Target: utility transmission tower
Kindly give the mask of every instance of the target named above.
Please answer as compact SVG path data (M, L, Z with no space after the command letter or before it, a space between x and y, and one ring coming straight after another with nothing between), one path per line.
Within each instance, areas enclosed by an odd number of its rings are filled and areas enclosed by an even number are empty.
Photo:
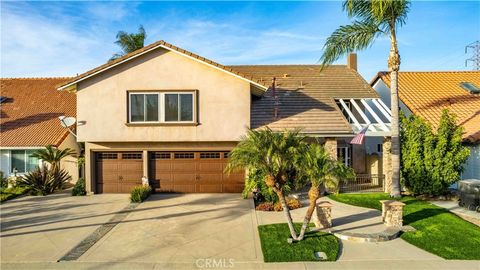
M471 62L474 70L480 70L480 41L476 41L470 44L465 47L465 53L468 53L468 51L471 51L473 55L469 58L465 60L465 66L467 67L469 62Z

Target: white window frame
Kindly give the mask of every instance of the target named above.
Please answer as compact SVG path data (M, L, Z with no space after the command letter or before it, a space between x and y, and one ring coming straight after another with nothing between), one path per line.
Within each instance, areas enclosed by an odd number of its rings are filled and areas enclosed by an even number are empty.
M196 91L192 90L193 91L154 91L156 92L149 91L145 92L137 91L128 92L128 123L131 124L191 124L196 123L197 119L197 98ZM165 121L165 94L176 94L178 97L182 94L190 94L192 97L192 121ZM131 108L131 95L147 95L152 94L158 95L159 100L158 103L158 121L132 121ZM180 103L180 97L178 99L178 114L180 115L181 106ZM144 115L146 115L146 103L144 103Z

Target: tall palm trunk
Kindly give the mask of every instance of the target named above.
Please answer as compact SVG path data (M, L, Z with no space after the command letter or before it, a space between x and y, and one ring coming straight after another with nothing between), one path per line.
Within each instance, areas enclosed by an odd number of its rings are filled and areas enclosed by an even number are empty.
M287 222L290 232L292 239L297 239L297 235L295 229L293 225L293 222L289 208L282 190L277 188L272 189L275 191L278 197L282 207L284 215L287 220Z
M400 56L398 50L394 23L390 24L391 32L390 36L391 40L391 48L388 63L391 81L390 85L391 95L391 110L392 114L391 127L391 139L392 145L391 149L392 173L392 183L390 195L394 197L400 197L400 149L399 126L399 111L398 88L398 74L400 67Z
M308 193L309 199L309 206L307 210L299 236L295 240L300 241L304 239L304 235L313 215L316 205L316 203L319 197L320 191L318 186L315 186L313 184Z

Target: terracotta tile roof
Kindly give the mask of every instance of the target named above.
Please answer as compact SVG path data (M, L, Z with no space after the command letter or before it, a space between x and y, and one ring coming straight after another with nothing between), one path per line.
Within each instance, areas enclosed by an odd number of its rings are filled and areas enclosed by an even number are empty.
M232 66L230 67L244 74L250 74L255 77L271 83L273 77L276 77L276 92L279 99L277 119L274 119L274 99L272 95L272 89L268 90L262 98L256 99L252 102L251 117L251 125L253 129L268 126L275 130L282 130L288 128L301 128L302 132L320 134L349 134L353 132L343 115L335 104L334 98L378 98L377 94L369 84L356 72L343 65L330 66L320 73L320 65L254 65L252 66Z
M64 87L68 85L84 79L96 73L120 63L128 60L136 56L149 51L157 48L164 47L177 52L181 53L199 60L216 67L241 77L266 88L268 87L268 83L258 79L250 75L244 74L236 70L200 56L189 51L182 49L164 41L160 40L144 47L140 49L114 60L81 74L76 77L70 79L57 85L58 88Z
M449 109L449 111L457 115L457 122L464 127L465 131L463 138L466 141L473 143L480 142L480 94L471 94L460 86L460 82L471 82L480 88L480 71L460 71L456 72L399 72L399 96L403 103L415 114L420 116L430 122L435 129L438 125L441 115L443 109ZM380 72L371 84L379 78L383 80L388 87L390 84L389 72Z
M58 116L64 115L69 116L76 116L76 98L75 94L65 92L56 90L56 85L71 79L69 78L0 78L0 84L1 96L8 98L0 104L1 115L0 116L0 147L21 147L44 146L51 144L58 146L68 134L68 131L60 126Z

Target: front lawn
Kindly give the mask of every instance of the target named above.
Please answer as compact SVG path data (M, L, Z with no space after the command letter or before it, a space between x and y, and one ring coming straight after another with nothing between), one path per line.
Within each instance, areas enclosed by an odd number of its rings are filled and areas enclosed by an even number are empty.
M0 191L0 202L3 202L14 198L26 193L28 190L28 188L22 187L15 187L11 188L1 188Z
M334 235L323 232L307 232L305 236L304 240L290 244L286 241L290 236L290 232L286 223L278 224L262 225L258 226L263 254L265 262L283 262L306 261L319 261L315 256L315 252L321 251L326 253L328 261L336 261L339 251L339 241ZM295 224L297 232L299 232L301 227L300 223Z
M413 227L418 231L402 233L401 238L410 243L420 248L446 259L473 260L480 260L480 228L460 218L443 208L434 205L428 202L419 200L412 197L404 197L400 200L405 203L404 214L404 224ZM384 193L373 193L371 194L347 194L329 195L331 199L344 203L353 205L381 210L381 205L379 200L386 200L390 199L389 195Z

